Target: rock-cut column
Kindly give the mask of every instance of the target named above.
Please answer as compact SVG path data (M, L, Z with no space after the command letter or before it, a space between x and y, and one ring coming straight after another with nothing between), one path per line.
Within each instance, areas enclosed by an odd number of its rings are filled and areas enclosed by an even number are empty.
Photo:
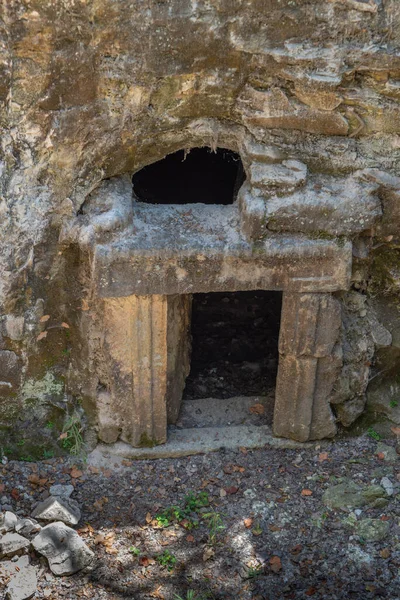
M329 294L299 294L285 293L283 299L279 345L279 366L278 370L273 428L276 435L302 441L320 439L334 436L336 432L335 419L330 407L329 399L333 386L341 368L341 353L337 344L341 325L341 312L340 303Z
M166 442L168 416L170 421L177 416L185 380L189 369L189 329L191 300L191 296L175 296L158 295L134 296L119 298L108 298L104 300L104 353L108 376L107 389L99 392L97 400L97 408L100 440L113 443L118 437L134 446L147 446Z

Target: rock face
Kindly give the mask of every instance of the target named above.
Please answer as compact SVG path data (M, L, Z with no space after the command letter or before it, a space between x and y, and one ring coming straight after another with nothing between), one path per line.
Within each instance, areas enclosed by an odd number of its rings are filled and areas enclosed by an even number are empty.
M87 546L75 531L61 522L57 522L46 526L41 531L34 539L32 544L36 551L47 558L49 563L50 568L55 575L70 575L82 569L90 567L94 560L94 554Z
M340 327L332 349L322 356L296 344L282 354L277 386L288 394L288 427L281 418L275 428L279 435L311 440L335 434L337 421L348 427L364 412L369 386L374 407L381 388L388 399L395 385L400 361L398 299L400 284L400 143L400 59L395 50L400 45L399 2L334 2L279 0L260 2L149 0L146 6L126 0L73 4L65 0L32 4L15 0L1 28L0 95L1 162L0 239L0 441L14 456L33 455L37 459L60 450L58 439L71 414L92 434L109 443L122 439L136 445L165 442L167 422L175 421L190 361L190 306L192 293L257 289L283 290L284 294L322 294L340 304ZM131 175L173 152L203 146L233 150L240 155L247 177L233 205L153 206L133 201ZM398 421L391 397L381 411ZM308 341L315 339L307 326L311 314L303 318ZM390 321L385 322L386 307L392 307Z

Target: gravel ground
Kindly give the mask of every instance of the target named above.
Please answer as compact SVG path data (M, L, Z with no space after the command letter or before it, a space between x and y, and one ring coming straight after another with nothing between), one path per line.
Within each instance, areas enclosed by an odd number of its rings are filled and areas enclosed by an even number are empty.
M395 438L380 443L365 436L300 450L261 449L254 451L220 452L186 458L131 462L126 460L120 468L112 463L105 470L86 466L84 462L56 459L35 463L11 461L0 467L0 503L23 516L29 516L37 502L46 498L53 483L72 483L75 489L72 496L82 508L82 519L77 528L98 559L92 572L57 578L49 571L46 560L32 555L31 560L40 567L39 582L36 598L145 599L268 599L345 599L400 598L400 470ZM384 508L328 508L323 501L323 493L342 482L351 481L363 486L382 483L382 478L394 487ZM377 533L363 533L361 526L367 518L387 529L378 541L369 541Z

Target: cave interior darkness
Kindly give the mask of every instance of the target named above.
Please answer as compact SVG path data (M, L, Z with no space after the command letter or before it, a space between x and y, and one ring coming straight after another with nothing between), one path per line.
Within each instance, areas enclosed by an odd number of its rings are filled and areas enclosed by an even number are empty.
M139 202L154 204L171 204L175 205L201 203L206 204L218 204L227 205L231 204L236 200L237 192L245 179L245 175L242 162L238 154L228 149L218 148L214 151L209 148L194 148L189 151L180 150L162 159L143 168L133 175L132 181L134 195Z
M186 381L183 399L218 398L224 399L236 396L248 396L265 395L275 387L278 363L278 343L282 297L282 292L260 291L247 291L243 292L231 292L201 293L193 295L191 332L192 342L191 371Z

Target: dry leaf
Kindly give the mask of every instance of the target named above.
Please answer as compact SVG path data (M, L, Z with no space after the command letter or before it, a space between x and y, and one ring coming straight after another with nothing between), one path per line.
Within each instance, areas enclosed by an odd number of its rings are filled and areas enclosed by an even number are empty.
M384 452L379 452L378 454L377 452L377 456L380 460L384 460L385 459L385 455Z
M222 498L226 497L227 493L223 488L221 488L219 493L221 498Z
M239 488L235 486L231 486L227 488L225 488L225 490L228 495L232 495L237 493L239 489Z
M41 323L47 322L50 318L50 315L45 315L41 317L40 320Z
M304 593L308 596L311 596L315 594L317 592L316 588L312 587L311 587Z
M39 341L42 339L46 338L47 336L47 331L44 331L42 332L37 336L36 340Z
M254 519L252 518L247 518L245 519L244 520L244 524L246 528L251 528L251 527L253 524Z
M245 455L249 454L248 453L248 450L244 447L239 447L240 452Z
M125 459L121 461L121 464L124 466L128 467L132 466L133 462L128 460L125 460Z
M269 562L271 570L275 573L277 573L282 569L282 565L281 560L278 556L272 556Z
M322 453L320 453L318 457L319 462L323 462L327 460L328 460L329 456L330 455L326 452Z
M61 327L68 329L71 327L65 322L62 322L61 325Z
M250 407L249 410L252 414L256 414L260 415L264 414L265 410L265 406L259 403Z
M195 540L194 536L190 534L188 536L187 534L186 540L191 543L193 543Z
M302 549L302 545L300 544L298 544L291 549L290 548L290 553L294 555L298 555L301 551Z
M72 468L70 472L70 476L73 478L80 478L83 474L83 472L78 469L74 467L75 468Z
M391 556L391 552L389 548L383 548L380 552L380 556L385 559L389 558Z
M97 467L91 466L90 465L89 470L92 474L98 474L100 473L100 469Z
M68 433L66 432L62 433L58 438L58 440L66 439L68 437Z
M146 519L146 523L150 524L152 520L151 514L149 512L146 514L145 521Z
M204 550L203 557L203 561L205 562L210 559L215 555L215 551L212 548L208 547Z
M311 490L307 489L303 489L301 492L301 495L304 496L312 496L313 492Z
M82 303L81 310L85 311L89 310L89 305L86 299L82 299Z
M400 436L400 427L391 427L391 431L397 436Z

